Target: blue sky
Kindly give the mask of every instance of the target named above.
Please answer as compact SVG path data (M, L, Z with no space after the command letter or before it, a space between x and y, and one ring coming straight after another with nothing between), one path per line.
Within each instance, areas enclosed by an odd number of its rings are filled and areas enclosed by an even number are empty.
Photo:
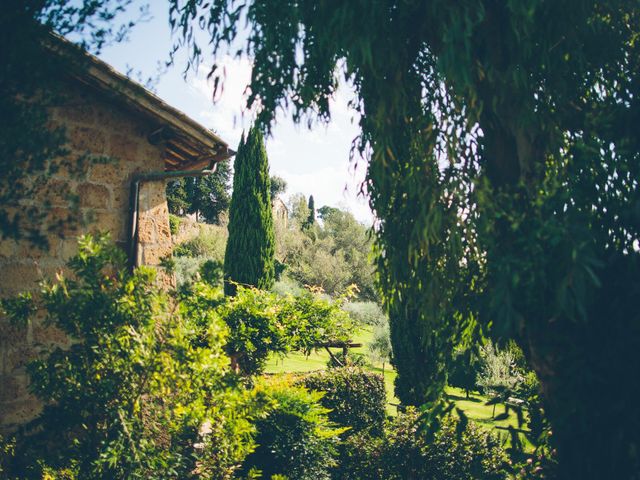
M368 225L372 224L372 216L366 200L357 194L365 174L365 163L360 160L356 169L349 159L351 143L358 133L357 116L346 106L353 93L347 86L342 86L331 103L332 121L327 125L315 125L311 131L304 125L296 126L287 116L281 115L266 145L272 173L285 178L288 183L287 197L298 192L314 195L316 206L329 205L349 209L359 220ZM251 63L249 59L236 59L223 55L216 61L225 67L227 76L223 92L216 102L212 102L212 87L205 78L213 59L207 59L197 73L190 73L185 81L183 76L184 62L178 58L176 64L162 75L155 87L155 93L205 126L214 130L235 149L243 129L248 127L250 114L243 114L243 91L250 78ZM156 3L150 20L135 26L126 42L106 47L98 56L124 74L131 70L130 77L145 79L157 73L159 64L166 60L172 44L166 7L158 8Z

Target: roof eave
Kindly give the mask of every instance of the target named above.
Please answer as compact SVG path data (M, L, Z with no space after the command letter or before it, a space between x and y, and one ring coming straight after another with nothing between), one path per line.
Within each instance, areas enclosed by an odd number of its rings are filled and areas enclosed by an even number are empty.
M138 83L122 74L109 65L58 35L50 34L51 42L45 42L46 48L77 63L77 68L71 68L68 73L74 78L90 86L117 98L128 107L154 120L165 131L163 141L168 144L182 144L190 154L182 156L173 152L176 163L173 167L170 162L166 162L167 169L193 170L231 158L235 153L220 137L191 118L184 113L168 104Z

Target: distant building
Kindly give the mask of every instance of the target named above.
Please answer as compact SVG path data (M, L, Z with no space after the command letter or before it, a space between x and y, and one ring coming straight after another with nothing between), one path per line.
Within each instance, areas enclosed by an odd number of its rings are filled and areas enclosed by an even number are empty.
M74 68L61 68L60 78L52 79L45 87L54 90L57 102L50 112L52 125L66 127L69 148L73 156L90 155L112 158L108 163L87 163L80 175L72 175L63 168L52 176L36 197L24 201L24 205L50 203L48 223L63 221L71 215L79 217L76 227L65 228L62 234L48 234L49 248L43 252L29 244L6 239L0 241L0 297L7 297L26 290L34 290L41 279L52 278L76 252L76 240L79 235L95 231L108 231L116 242L128 251L131 265L158 265L163 257L171 253L172 245L165 188L168 178L200 175L213 169L216 163L231 157L235 153L216 135L109 66L59 37L52 37L46 48L47 53L68 61ZM0 432L9 431L35 417L42 407L27 391L28 380L25 367L37 354L68 343L63 333L36 320L26 328L15 327L0 317ZM161 281L171 283L173 278L161 275Z
M289 227L288 226L288 221L289 211L287 207L283 201L277 196L272 202L272 206L274 218L275 221L281 223L279 224L285 228Z

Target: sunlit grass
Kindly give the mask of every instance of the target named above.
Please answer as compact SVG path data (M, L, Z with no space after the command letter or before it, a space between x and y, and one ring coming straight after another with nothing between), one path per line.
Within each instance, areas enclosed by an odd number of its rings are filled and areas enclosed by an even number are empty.
M510 445L509 433L502 428L526 429L525 425L519 425L517 414L511 408L507 413L503 404L496 405L495 414L493 405L487 405L488 398L473 391L467 400L464 390L452 387L447 387L446 394L467 417L481 425L494 431L502 437L506 445ZM323 348L306 356L300 353L291 353L285 357L273 356L268 361L266 373L291 373L306 372L326 369L330 356ZM384 379L387 396L387 414L396 415L399 402L394 392L394 382L396 373L389 364L385 364L384 373ZM370 341L373 334L372 330L364 328L357 332L353 338L353 343L360 343L364 346L351 349L351 353L358 353L367 354L367 345ZM520 440L523 444L525 451L532 451L534 447L524 434L519 433ZM368 369L377 373L383 374L382 364L374 364ZM527 417L524 411L524 417L525 423Z

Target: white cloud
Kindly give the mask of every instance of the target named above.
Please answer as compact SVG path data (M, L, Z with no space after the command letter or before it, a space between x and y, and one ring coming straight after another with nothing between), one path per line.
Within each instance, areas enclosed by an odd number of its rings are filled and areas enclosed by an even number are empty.
M248 58L236 58L226 55L218 62L218 67L222 72L222 81L220 89L213 99L214 83L213 79L207 78L211 65L202 65L196 74L188 79L189 89L198 96L206 108L200 111L198 116L200 121L217 132L233 145L238 143L242 130L247 128L250 124L253 114L245 108L246 102L246 92L251 76L252 64Z

